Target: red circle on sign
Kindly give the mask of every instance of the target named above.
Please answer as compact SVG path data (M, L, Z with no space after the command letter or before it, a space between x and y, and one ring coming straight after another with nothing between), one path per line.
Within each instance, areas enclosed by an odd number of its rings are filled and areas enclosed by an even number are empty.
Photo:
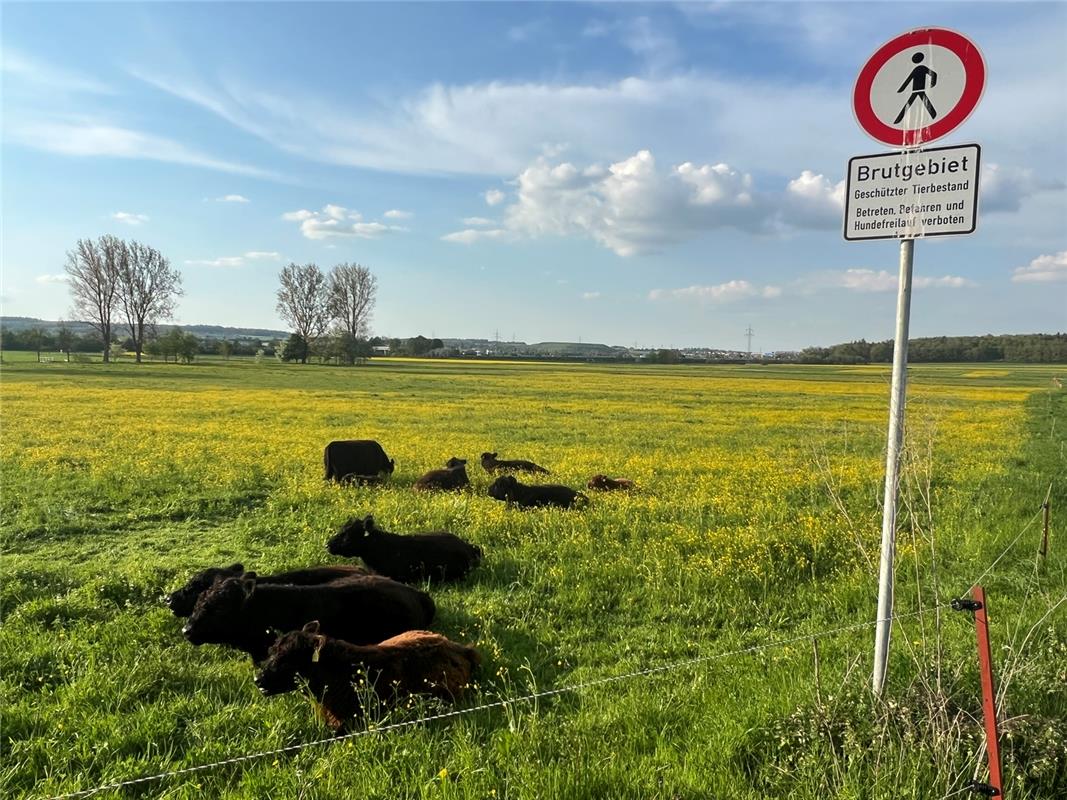
M981 99L985 83L985 63L976 45L961 34L943 28L925 28L906 33L892 39L877 50L860 71L853 92L853 108L858 124L873 138L887 145L906 148L916 147L944 136L966 120ZM956 105L938 121L919 129L898 129L883 123L874 112L870 96L875 77L889 59L906 49L922 45L936 45L952 51L962 62L966 76L963 93Z

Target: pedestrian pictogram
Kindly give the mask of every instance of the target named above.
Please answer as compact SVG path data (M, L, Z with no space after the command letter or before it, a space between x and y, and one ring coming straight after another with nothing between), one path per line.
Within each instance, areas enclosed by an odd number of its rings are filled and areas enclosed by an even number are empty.
M902 92L910 85L912 89L911 95L895 119L893 124L899 124L903 119L906 112L916 100L921 99L932 120L937 118L937 113L925 91L927 78L929 76L931 89L935 87L937 82L937 73L920 63L924 60L924 53L918 52L912 56L912 61L918 65L911 73L898 90L898 93Z
M938 28L923 28L897 36L878 49L862 68L853 91L853 107L857 121L868 134L878 141L899 149L911 149L943 137L961 124L974 109L981 97L985 82L985 65L979 49L965 36L950 30Z

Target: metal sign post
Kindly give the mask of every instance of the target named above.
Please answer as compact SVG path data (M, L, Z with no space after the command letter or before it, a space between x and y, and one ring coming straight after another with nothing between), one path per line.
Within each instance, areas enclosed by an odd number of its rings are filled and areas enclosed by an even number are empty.
M895 538L900 465L904 423L914 239L925 236L969 234L976 229L980 147L973 145L920 150L928 143L944 136L960 125L975 108L985 88L985 63L978 48L962 34L937 27L908 31L883 44L864 64L853 89L853 109L857 122L872 138L899 149L892 153L852 158L848 168L843 236L847 240L901 238L899 276L886 463L873 678L873 693L880 695L885 684L893 610Z
M907 375L906 371L912 282L914 239L901 240L896 320L887 449L879 578L878 608L873 677L873 686L876 694L880 693L884 685L893 612L893 570L895 550L896 502L899 479L900 453L903 435Z

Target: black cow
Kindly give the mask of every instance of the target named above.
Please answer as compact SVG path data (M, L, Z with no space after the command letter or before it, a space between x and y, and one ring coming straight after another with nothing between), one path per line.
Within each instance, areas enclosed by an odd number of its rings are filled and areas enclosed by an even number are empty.
M481 454L481 465L485 471L491 473L499 471L520 471L545 474L550 474L548 470L528 460L498 460L496 452L486 452Z
M176 617L188 617L192 612L198 597L218 579L243 576L245 572L242 563L235 563L227 567L205 569L193 575L185 585L167 596L165 601ZM257 581L262 584L312 585L327 583L337 580L366 575L370 572L362 567L347 565L324 565L263 576L257 576Z
M364 519L352 518L326 544L332 555L359 557L374 570L395 580L411 583L427 580L451 581L463 578L481 562L482 550L447 532L438 532L407 535L400 535L382 530L376 526L373 516L368 515Z
M406 631L425 628L432 620L436 610L432 599L424 592L382 576L370 575L314 586L258 585L253 572L239 578L228 578L215 583L199 597L193 612L182 632L192 644L224 644L248 652L256 662L262 661L278 633L298 629L309 621L319 620L324 633L357 644L376 643Z
M339 440L330 442L324 450L325 479L339 481L351 474L359 476L376 476L382 473L392 474L396 463L389 458L380 444L373 440Z
M431 470L419 478L414 485L415 489L420 491L437 490L457 490L469 485L469 479L466 472L466 460L454 457L449 459L444 469Z
M561 485L528 485L520 483L514 476L500 476L488 487L488 494L492 498L514 504L522 508L553 506L568 508L580 501L588 502L586 495Z

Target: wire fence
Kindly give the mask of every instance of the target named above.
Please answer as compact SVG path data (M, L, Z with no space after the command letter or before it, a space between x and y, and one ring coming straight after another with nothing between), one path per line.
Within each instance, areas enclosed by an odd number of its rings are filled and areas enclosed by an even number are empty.
M813 641L846 632L872 628L885 620L877 619L798 635L783 639L704 656L700 656L531 693L517 697L499 700L413 719L368 728L349 733L228 758L210 763L161 772L147 776L119 781L65 794L49 796L46 800L68 800L165 780L265 758L292 754L310 748L361 738L380 735L394 731L531 702L568 693L575 693L596 687L744 655L748 655L801 642ZM1020 531L977 579L969 584L968 591L981 583L1034 524L1039 512ZM893 622L922 616L950 608L952 603L941 603L903 614L895 614L886 619ZM944 796L943 800L973 790L974 780ZM1057 606L1067 600L1066 595Z

